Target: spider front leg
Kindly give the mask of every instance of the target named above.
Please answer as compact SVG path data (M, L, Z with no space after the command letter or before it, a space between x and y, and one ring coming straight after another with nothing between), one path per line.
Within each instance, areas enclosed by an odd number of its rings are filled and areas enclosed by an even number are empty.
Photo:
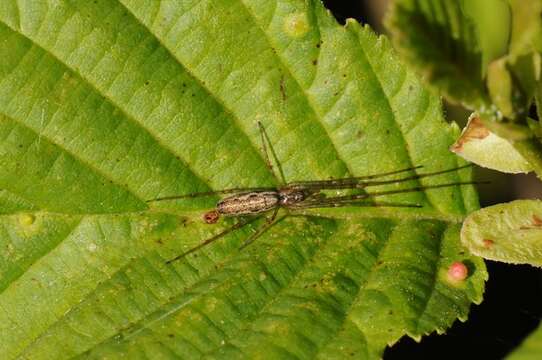
M181 254L170 260L166 261L166 264L169 264L175 261L179 260L196 251L208 245L221 238L229 233L233 231L241 228L255 221L262 216L257 216L253 217L239 220L238 222L215 235L209 238L198 245Z
M269 217L267 218L265 223L261 226L257 230L256 232L246 239L240 247L240 250L251 244L253 242L272 226L274 225L279 209L278 207L273 210L273 214Z

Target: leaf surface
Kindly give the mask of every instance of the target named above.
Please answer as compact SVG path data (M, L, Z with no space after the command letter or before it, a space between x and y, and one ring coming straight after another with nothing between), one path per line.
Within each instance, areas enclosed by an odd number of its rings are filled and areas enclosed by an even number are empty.
M423 205L419 208L385 208L363 207L313 210L283 219L250 247L239 253L238 246L260 223L235 232L199 252L168 266L165 262L232 223L202 224L201 212L214 206L215 197L146 204L146 200L157 197L241 186L273 186L280 182L269 170L260 148L257 120L264 124L288 181L375 174L423 164L425 171L454 168L459 160L447 150L458 132L443 121L440 100L423 89L415 76L398 63L386 40L351 21L341 28L319 2L279 1L66 1L4 1L0 7L0 89L0 231L0 351L6 358L135 357L193 358L206 355L212 357L321 358L344 357L379 358L385 346L406 334L416 338L433 331L443 332L457 317L465 321L471 302L480 302L486 274L482 260L467 254L458 241L461 220L478 206L472 187L457 186L391 196L380 200ZM470 180L469 169L388 186L383 190ZM445 274L449 265L460 260L469 266L469 277L461 283L450 283Z
M436 87L451 101L460 102L468 108L480 111L486 109L490 103L484 81L488 62L503 52L502 42L506 43L508 36L507 23L503 20L508 18L507 9L503 7L504 1L498 0L451 1L439 0L401 0L393 2L387 20L394 44L408 62L422 74L429 85ZM499 19L499 25L496 29L492 19ZM497 34L491 39L484 34ZM483 19L476 18L481 15Z
M468 122L457 141L452 146L450 150L467 160L477 164L477 165L507 173L527 173L533 170L529 162L506 140L491 132L484 124L477 114L473 113L470 117Z
M542 266L542 248L539 243L542 238L542 200L517 200L509 203L494 205L472 213L465 221L461 233L462 242L474 253L485 258L510 263L525 263L537 266Z

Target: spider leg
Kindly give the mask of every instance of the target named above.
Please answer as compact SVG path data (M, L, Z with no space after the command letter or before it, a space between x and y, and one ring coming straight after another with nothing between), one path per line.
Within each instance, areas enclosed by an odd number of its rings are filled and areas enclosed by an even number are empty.
M257 216L255 217L241 220L236 223L230 227L215 235L211 237L194 247L170 260L166 261L166 264L169 264L173 262L183 258L192 253L208 245L224 236L233 231L241 228L253 222L262 216Z
M363 202L359 200L354 200L350 201L340 201L325 203L311 203L301 204L298 206L289 209L293 211L315 208L324 208L347 207L387 207L410 208L420 208L424 206L417 204L396 203L390 202Z
M264 127L260 121L257 122L259 128L262 145L262 149L264 153L267 164L270 170L273 174L276 179L277 177L269 157L267 149L267 145L268 145L272 156L275 161L280 177L282 184L286 184L287 183L281 166L275 151L273 147L266 131Z
M245 192L273 191L278 190L274 187L248 187L246 188L233 188L221 190L212 191L204 192L198 192L189 194L179 195L175 195L162 197L146 200L147 203L160 201L191 198L218 195Z
M442 170L408 176L403 178L386 180L365 180L367 177L356 177L337 179L332 180L314 181L299 182L288 184L288 187L294 188L298 187L308 189L312 189L317 190L321 189L330 190L336 189L367 188L365 187L375 186L405 182L412 180L418 180L422 178L434 176L452 172L468 167L473 166L470 164L468 165ZM384 174L389 176L390 174L404 172L416 168L409 168L393 172ZM378 176L380 175L373 175L373 178Z
M316 185L321 185L347 183L356 183L363 180L368 180L402 173L411 171L417 169L424 167L420 165L418 166L410 167L399 170L376 174L362 176L339 178L340 179L318 180L311 180L299 181L293 182L287 185L293 186Z
M270 217L266 219L266 221L256 232L246 239L240 247L240 250L251 244L253 242L272 226L274 225L278 212L279 208L277 206L273 212L273 213Z
M313 190L334 190L359 188L404 182L442 174L451 172L473 166L469 164L462 166L433 172L414 175L403 178L397 179L373 181L369 179L372 179L400 173L413 170L423 166L418 166L391 172L373 175L358 177L352 177L339 179L306 181L287 183L285 187L293 189L298 188ZM147 203L162 201L202 197L207 196L220 195L244 192L273 191L277 191L277 187L248 187L244 188L234 188L204 192L199 192L188 194L167 196L146 200ZM268 157L266 148L264 144L264 152L269 165L273 169ZM266 138L265 132L262 132L262 140ZM284 177L280 169L280 174L284 182ZM260 123L262 131L263 127ZM278 160L274 157L278 164ZM271 145L267 138L270 147ZM272 150L273 155L275 150Z
M483 183L484 182L467 181L469 182L459 182L422 186L418 186L410 188L395 190L391 190L368 193L332 197L320 199L313 201L306 201L290 206L291 209L306 208L331 207L345 206L352 205L352 203L373 198L381 196L423 191L429 189L433 189L442 188L460 185L471 185ZM344 204L346 205L339 205Z

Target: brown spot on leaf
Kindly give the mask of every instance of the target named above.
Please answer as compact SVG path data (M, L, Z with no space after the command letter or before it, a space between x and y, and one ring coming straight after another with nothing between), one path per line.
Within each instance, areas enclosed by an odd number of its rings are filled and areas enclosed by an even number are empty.
M521 230L528 230L537 229L541 227L542 227L542 219L535 214L533 214L532 217L532 221L531 225L524 225L519 228Z
M483 246L486 248L490 248L494 245L494 241L490 239L484 239L483 242Z
M282 96L282 100L285 101L286 101L287 97L285 89L284 78L284 76L281 76L280 81L280 92Z
M461 152L465 144L473 140L481 140L490 135L489 130L485 127L483 123L479 117L472 117L469 122L466 129L465 129L460 137L449 149L453 152Z
M183 217L179 219L179 224L183 226L184 227L186 227L189 222L190 221L186 218Z

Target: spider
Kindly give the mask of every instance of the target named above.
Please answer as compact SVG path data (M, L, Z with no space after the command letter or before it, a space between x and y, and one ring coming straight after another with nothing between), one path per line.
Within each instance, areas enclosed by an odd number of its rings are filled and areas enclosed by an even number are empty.
M162 197L146 200L151 202L219 195L229 195L217 202L215 209L206 212L203 216L204 221L209 224L216 223L221 216L239 218L238 222L183 253L167 261L168 264L184 257L210 244L231 232L241 228L257 220L267 213L271 214L261 226L243 242L240 249L249 245L276 223L278 211L282 208L293 211L313 208L322 208L352 206L418 207L423 207L417 204L403 204L380 202L366 202L375 197L402 193L423 191L427 189L431 189L480 183L471 181L447 183L424 186L417 186L403 189L379 191L356 194L328 197L321 191L328 190L363 189L386 184L394 184L452 172L470 166L471 164L444 170L407 176L397 179L381 179L388 176L413 171L423 166L417 166L389 172L371 175L325 180L314 180L290 182L286 182L281 170L282 185L275 187L257 187L237 188ZM258 122L263 152L268 166L275 175L267 150L268 145L280 171L280 165L265 129L262 124Z

